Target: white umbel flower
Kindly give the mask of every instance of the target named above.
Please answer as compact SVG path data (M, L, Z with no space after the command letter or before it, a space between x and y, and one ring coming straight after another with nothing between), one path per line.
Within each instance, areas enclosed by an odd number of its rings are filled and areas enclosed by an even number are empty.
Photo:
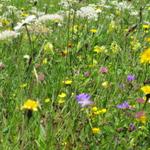
M11 38L15 38L20 34L14 31L6 30L2 32L0 32L0 40L5 40Z
M80 10L77 11L77 16L81 17L82 18L86 18L90 20L97 20L98 19L98 15L99 11L98 13L95 8L92 6L89 5L85 7L81 7Z
M47 14L42 16L38 18L37 22L41 22L52 21L61 21L59 22L63 21L63 16L56 13L57 14Z

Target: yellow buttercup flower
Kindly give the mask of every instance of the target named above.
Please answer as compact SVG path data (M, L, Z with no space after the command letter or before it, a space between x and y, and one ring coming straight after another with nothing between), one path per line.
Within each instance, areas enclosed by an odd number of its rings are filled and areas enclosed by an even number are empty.
M91 29L90 32L95 33L97 32L97 29Z
M146 24L145 25L144 23L143 28L146 30L150 29L150 25Z
M94 112L94 115L98 115L106 113L107 110L104 108L105 109L101 109Z
M140 62L143 63L149 63L150 65L150 48L147 49L143 52L141 53L140 58Z
M25 17L29 16L29 14L24 12L20 15L23 17Z
M108 81L106 81L101 84L104 88L108 88L109 84L108 85Z
M71 85L72 84L72 80L66 80L62 82L67 85Z
M66 93L63 93L63 92L57 96L60 98L65 98L66 97Z
M95 112L99 109L96 107L92 107L92 111Z
M100 133L100 128L94 128L96 127L92 128L92 133L94 134L96 134Z
M146 42L150 42L150 37L148 37L144 39Z
M148 85L144 86L140 89L145 93L143 94L150 94L150 86Z
M28 99L21 108L21 109L25 109L33 111L37 111L39 106L39 103L37 101L30 99Z

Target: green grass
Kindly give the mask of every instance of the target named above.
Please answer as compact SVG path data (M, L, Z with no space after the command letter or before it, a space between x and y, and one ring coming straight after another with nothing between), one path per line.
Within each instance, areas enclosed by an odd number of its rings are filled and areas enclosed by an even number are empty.
M27 29L23 29L17 38L0 41L0 61L6 66L2 70L0 67L0 123L0 149L9 150L37 150L35 149L44 150L81 150L85 149L96 150L135 150L148 150L150 147L150 139L149 135L150 131L150 124L149 120L150 116L150 107L148 102L143 109L144 104L139 104L135 99L146 97L140 88L144 85L144 81L150 79L150 64L140 64L140 53L150 46L150 43L144 40L150 36L150 28L145 31L142 26L150 21L150 11L149 0L137 1L134 0L128 3L133 5L133 9L140 13L140 8L143 7L141 15L132 16L130 10L124 10L118 11L109 1L105 4L113 8L103 8L97 20L91 20L80 18L69 9L65 9L57 4L61 1L40 0L34 7L39 11L50 13L55 13L60 10L65 12L68 11L69 15L64 17L64 21L59 23L50 21L42 25L51 31L43 35L43 32L36 33L30 32L30 25L27 25ZM23 19L19 12L23 9L23 14L32 15L31 10L34 4L27 1L10 0L12 1L2 1L2 10L0 13L1 32L8 29L12 30L15 25ZM81 108L76 99L76 95L88 92L94 104L86 108ZM40 106L37 111L33 111L30 118L27 114L30 110L21 110L21 107L27 99L32 99L38 101ZM146 124L136 120L135 115L139 111L144 111L146 115ZM7 6L14 5L17 9L12 13L10 12L5 18L9 23L5 24L1 19L4 14L8 11ZM86 6L90 3L98 4L96 0L88 1L83 1L72 6L79 11L80 7ZM133 109L119 109L115 106L127 100ZM96 107L101 110L106 108L106 113L95 115L91 115L92 107ZM105 46L107 52L95 53L94 46ZM45 52L44 48L47 43L53 44L53 50L49 49L49 52ZM98 70L103 66L108 67L108 73L103 74ZM63 92L67 95L64 99L64 103L60 103L59 95ZM130 82L126 81L129 74L134 75L136 80ZM92 134L92 127L100 128L100 133ZM117 43L117 48L118 52L113 53L112 43ZM41 73L46 76L43 81L39 81L37 77ZM72 85L64 85L63 80L72 80ZM130 28L137 23L136 29L127 35ZM130 132L129 124L133 123L136 129ZM114 16L112 20L116 23L113 28L110 15ZM32 59L28 60L23 57L28 54ZM90 29L96 29L97 33L91 33ZM84 76L85 72L89 72L89 76ZM45 98L50 98L49 102L45 102ZM109 84L105 86L101 85L105 82ZM42 62L47 58L47 63ZM67 55L63 54L66 49ZM34 25L32 30L37 28ZM77 26L77 31L74 30ZM24 83L26 86L22 87Z

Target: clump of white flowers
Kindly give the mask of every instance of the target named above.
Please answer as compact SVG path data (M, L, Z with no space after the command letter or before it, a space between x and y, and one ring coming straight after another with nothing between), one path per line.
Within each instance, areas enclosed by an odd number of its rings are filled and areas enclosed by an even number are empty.
M98 15L101 11L99 8L97 11L96 6L97 5L91 4L87 5L89 6L81 7L80 10L77 11L77 16L81 17L82 18L86 18L90 20L97 20L98 19Z
M55 13L56 14L48 14L40 16L37 20L37 22L41 22L52 21L60 22L63 21L63 16L59 14Z
M21 12L17 7L10 5L5 8L6 10L3 14L2 16L4 17L11 18L13 13L13 17L14 16L18 18L19 18Z
M7 30L0 32L0 40L4 40L12 38L16 38L19 34L18 32Z
M123 10L126 9L131 10L133 7L131 3L125 1L117 3L119 2L116 1L112 1L111 3L116 6L119 10Z

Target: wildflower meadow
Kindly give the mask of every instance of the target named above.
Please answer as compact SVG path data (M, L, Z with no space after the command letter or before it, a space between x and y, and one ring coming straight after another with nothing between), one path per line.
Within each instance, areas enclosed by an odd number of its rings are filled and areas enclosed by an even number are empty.
M150 150L150 0L0 0L0 119L0 150Z

